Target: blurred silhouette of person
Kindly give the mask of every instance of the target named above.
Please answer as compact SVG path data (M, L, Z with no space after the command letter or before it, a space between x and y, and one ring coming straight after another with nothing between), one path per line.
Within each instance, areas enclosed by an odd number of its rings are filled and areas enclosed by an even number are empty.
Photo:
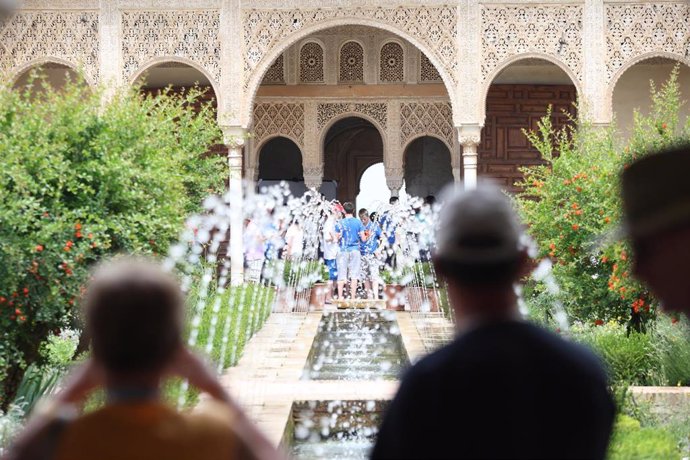
M476 190L454 193L445 197L437 234L437 250L432 259L438 274L446 281L449 300L456 316L458 335L452 343L422 359L407 372L395 397L385 415L372 455L373 459L507 458L574 458L601 459L605 457L614 417L614 405L607 387L607 378L598 359L587 350L520 318L514 285L529 272L529 257L520 243L522 229L509 200L497 187L481 183Z
M10 451L9 459L105 460L126 459L277 459L282 457L256 428L222 386L217 377L202 360L187 349L183 342L183 296L176 281L154 264L143 260L123 258L100 266L89 283L83 304L87 333L91 339L92 356L76 370L63 388L52 400L36 410L24 431ZM162 402L161 383L169 376L181 377L209 396L194 413L182 413ZM92 391L99 388L104 388L107 400L103 407L89 413L79 414L80 407Z
M660 302L662 308L668 312L683 313L690 318L690 285L687 281L690 276L690 182L686 176L690 166L690 143L646 156L630 165L622 174L622 191L624 222L622 230L631 240L634 256L634 275L647 285Z
M364 281L366 294L367 299L378 299L379 295L380 276L379 271L379 262L378 258L382 247L382 232L378 224L370 218L368 211L363 207L358 214L364 228L365 236L366 240L360 243L361 263L361 275Z

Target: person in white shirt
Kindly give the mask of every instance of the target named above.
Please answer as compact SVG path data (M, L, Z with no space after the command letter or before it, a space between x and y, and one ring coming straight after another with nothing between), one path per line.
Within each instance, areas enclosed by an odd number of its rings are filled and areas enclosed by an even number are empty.
M330 304L332 300L333 294L334 281L337 281L337 263L336 261L339 251L338 237L335 228L337 221L342 217L342 205L336 203L333 208L332 212L328 216L323 226L322 233L322 247L324 262L328 270L328 274L326 298L325 303Z

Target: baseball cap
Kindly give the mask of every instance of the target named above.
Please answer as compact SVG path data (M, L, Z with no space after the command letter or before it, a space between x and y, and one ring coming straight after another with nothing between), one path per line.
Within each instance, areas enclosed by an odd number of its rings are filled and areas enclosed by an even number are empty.
M623 171L621 178L623 209L623 222L617 236L646 237L677 226L690 223L690 181L687 177L687 173L690 169L690 144L685 144L650 154L636 161Z
M522 233L522 226L507 196L493 182L483 181L478 183L477 188L472 190L464 190L454 187L444 192L443 200L444 204L440 212L440 218L436 241L437 245L436 255L441 261L464 264L490 264L513 261L517 258L521 250L520 238Z

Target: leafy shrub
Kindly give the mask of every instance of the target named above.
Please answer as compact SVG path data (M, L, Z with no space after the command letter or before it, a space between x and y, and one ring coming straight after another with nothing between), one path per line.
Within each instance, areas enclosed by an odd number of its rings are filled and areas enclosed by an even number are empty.
M626 415L619 415L616 421L608 455L611 460L648 459L666 459L679 458L680 454L675 438L663 428L657 427L641 427L640 422Z
M615 126L606 129L596 128L583 119L559 132L555 131L548 115L539 122L537 131L526 133L530 142L540 153L547 164L523 168L524 180L518 184L523 191L516 197L517 207L529 228L529 232L539 245L540 257L550 257L554 263L553 273L562 290L560 299L572 319L590 324L610 321L627 322L635 330L644 330L645 324L655 316L656 302L645 288L632 278L630 251L625 242L599 246L592 243L612 229L620 219L619 172L633 160L651 150L690 140L690 119L684 127L679 127L680 92L677 67L659 91L652 85L652 111L647 117L636 112L631 138L622 144L617 138ZM544 287L536 284L525 292L536 298L546 295ZM543 304L550 299L537 300L536 305Z
M660 316L655 322L654 327L650 329L651 340L659 356L661 369L664 377L664 384L671 385L686 386L690 385L690 328L688 325L688 321L684 319L680 320L672 319L665 316Z
M609 372L610 377L615 383L623 385L656 385L663 384L664 379L657 351L649 334L634 332L628 332L625 327L612 321L600 326L573 325L572 332L575 339L589 346L601 357Z
M43 91L14 91L0 85L0 261L0 380L2 384L0 407L5 407L12 399L28 364L41 361L40 347L51 331L69 326L74 319L71 314L92 263L107 255L121 252L162 253L177 235L184 217L201 204L201 196L223 187L224 166L222 158L206 155L208 148L219 140L220 133L209 105L202 105L198 111L192 107L197 93L143 97L135 90L125 90L104 106L100 90L89 91L76 82L55 93L47 84Z

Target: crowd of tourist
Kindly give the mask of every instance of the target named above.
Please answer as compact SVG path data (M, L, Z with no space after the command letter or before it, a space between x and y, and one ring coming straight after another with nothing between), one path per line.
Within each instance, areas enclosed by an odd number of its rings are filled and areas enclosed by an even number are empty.
M457 321L458 337L450 344L426 357L408 370L384 418L372 456L376 459L415 458L605 458L615 411L603 367L590 351L521 319L513 285L523 279L531 266L521 239L522 226L506 195L490 184L469 191L455 191L445 199L432 261L447 285L449 299ZM182 342L182 300L178 284L150 263L131 261L107 265L95 272L84 301L87 333L92 345L92 355L55 398L36 413L8 456L12 459L160 459L282 458L282 454L258 431L212 373ZM635 252L635 274L658 298L666 310L690 314L690 190L685 172L690 168L690 145L648 156L627 167L622 176L625 221L621 233L630 238ZM345 283L359 280L361 267L373 290L378 268L377 250L396 233L387 230L387 215L373 220L364 209L356 218L353 204L346 203L325 220L323 253L332 279L338 283L338 295L343 298ZM210 407L189 416L162 404L160 386L166 376L180 376L210 396ZM79 414L80 403L96 388L104 388L108 399L104 407L88 414ZM286 238L288 258L301 254L299 223ZM249 248L247 258L252 277L261 276L255 257L267 248Z

